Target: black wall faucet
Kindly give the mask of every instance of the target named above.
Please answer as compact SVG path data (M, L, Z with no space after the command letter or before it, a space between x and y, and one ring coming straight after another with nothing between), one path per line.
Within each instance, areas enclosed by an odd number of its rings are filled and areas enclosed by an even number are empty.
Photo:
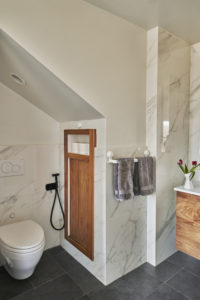
M52 174L52 176L56 178L54 183L46 184L46 191L50 191L55 190L55 194L51 211L50 217L50 221L51 225L55 230L59 231L63 229L64 229L65 225L65 216L64 212L60 198L58 190L58 176L61 174L57 173ZM54 225L53 222L53 217L54 209L56 201L56 198L58 198L58 200L62 215L63 219L63 225L60 227L59 228Z
M46 191L50 191L58 189L58 179L59 173L52 174L53 177L55 177L55 182L53 183L46 184Z

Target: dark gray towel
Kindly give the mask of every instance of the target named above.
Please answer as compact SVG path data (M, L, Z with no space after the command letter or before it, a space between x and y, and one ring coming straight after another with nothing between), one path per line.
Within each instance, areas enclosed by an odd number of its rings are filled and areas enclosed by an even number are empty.
M134 164L134 158L124 158L116 160L119 162L116 164L114 164L114 191L116 199L119 201L129 200L134 198L133 184Z
M140 190L139 175L138 164L136 161L134 169L133 181L134 185L134 194L135 196L140 195Z
M140 195L148 195L153 193L154 191L154 177L153 158L151 157L138 157L138 173L134 174L135 186L136 191L135 194L137 192L137 188L138 184L139 186L138 190ZM138 176L138 180L137 178Z

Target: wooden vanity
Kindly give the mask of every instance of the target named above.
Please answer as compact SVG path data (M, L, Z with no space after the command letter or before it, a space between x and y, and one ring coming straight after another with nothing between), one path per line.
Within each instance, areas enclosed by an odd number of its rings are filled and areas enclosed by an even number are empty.
M186 190L182 187L175 188L177 193L176 204L176 249L181 251L185 253L198 259L200 259L200 187L196 187L191 190Z

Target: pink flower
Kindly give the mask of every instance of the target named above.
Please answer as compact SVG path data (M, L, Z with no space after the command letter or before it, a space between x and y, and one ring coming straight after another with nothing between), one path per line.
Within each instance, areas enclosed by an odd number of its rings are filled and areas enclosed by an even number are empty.
M181 165L183 165L183 160L181 159L180 158L178 164Z
M192 161L192 165L195 166L197 165L197 161Z

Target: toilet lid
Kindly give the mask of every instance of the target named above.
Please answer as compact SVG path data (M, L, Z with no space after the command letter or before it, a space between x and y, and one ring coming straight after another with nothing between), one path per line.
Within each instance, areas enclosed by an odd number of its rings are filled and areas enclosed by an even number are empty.
M44 232L41 226L31 220L27 220L25 221L19 222L2 226L0 228L0 240L6 245L12 248L22 249L26 249L34 247L41 243L44 239Z

